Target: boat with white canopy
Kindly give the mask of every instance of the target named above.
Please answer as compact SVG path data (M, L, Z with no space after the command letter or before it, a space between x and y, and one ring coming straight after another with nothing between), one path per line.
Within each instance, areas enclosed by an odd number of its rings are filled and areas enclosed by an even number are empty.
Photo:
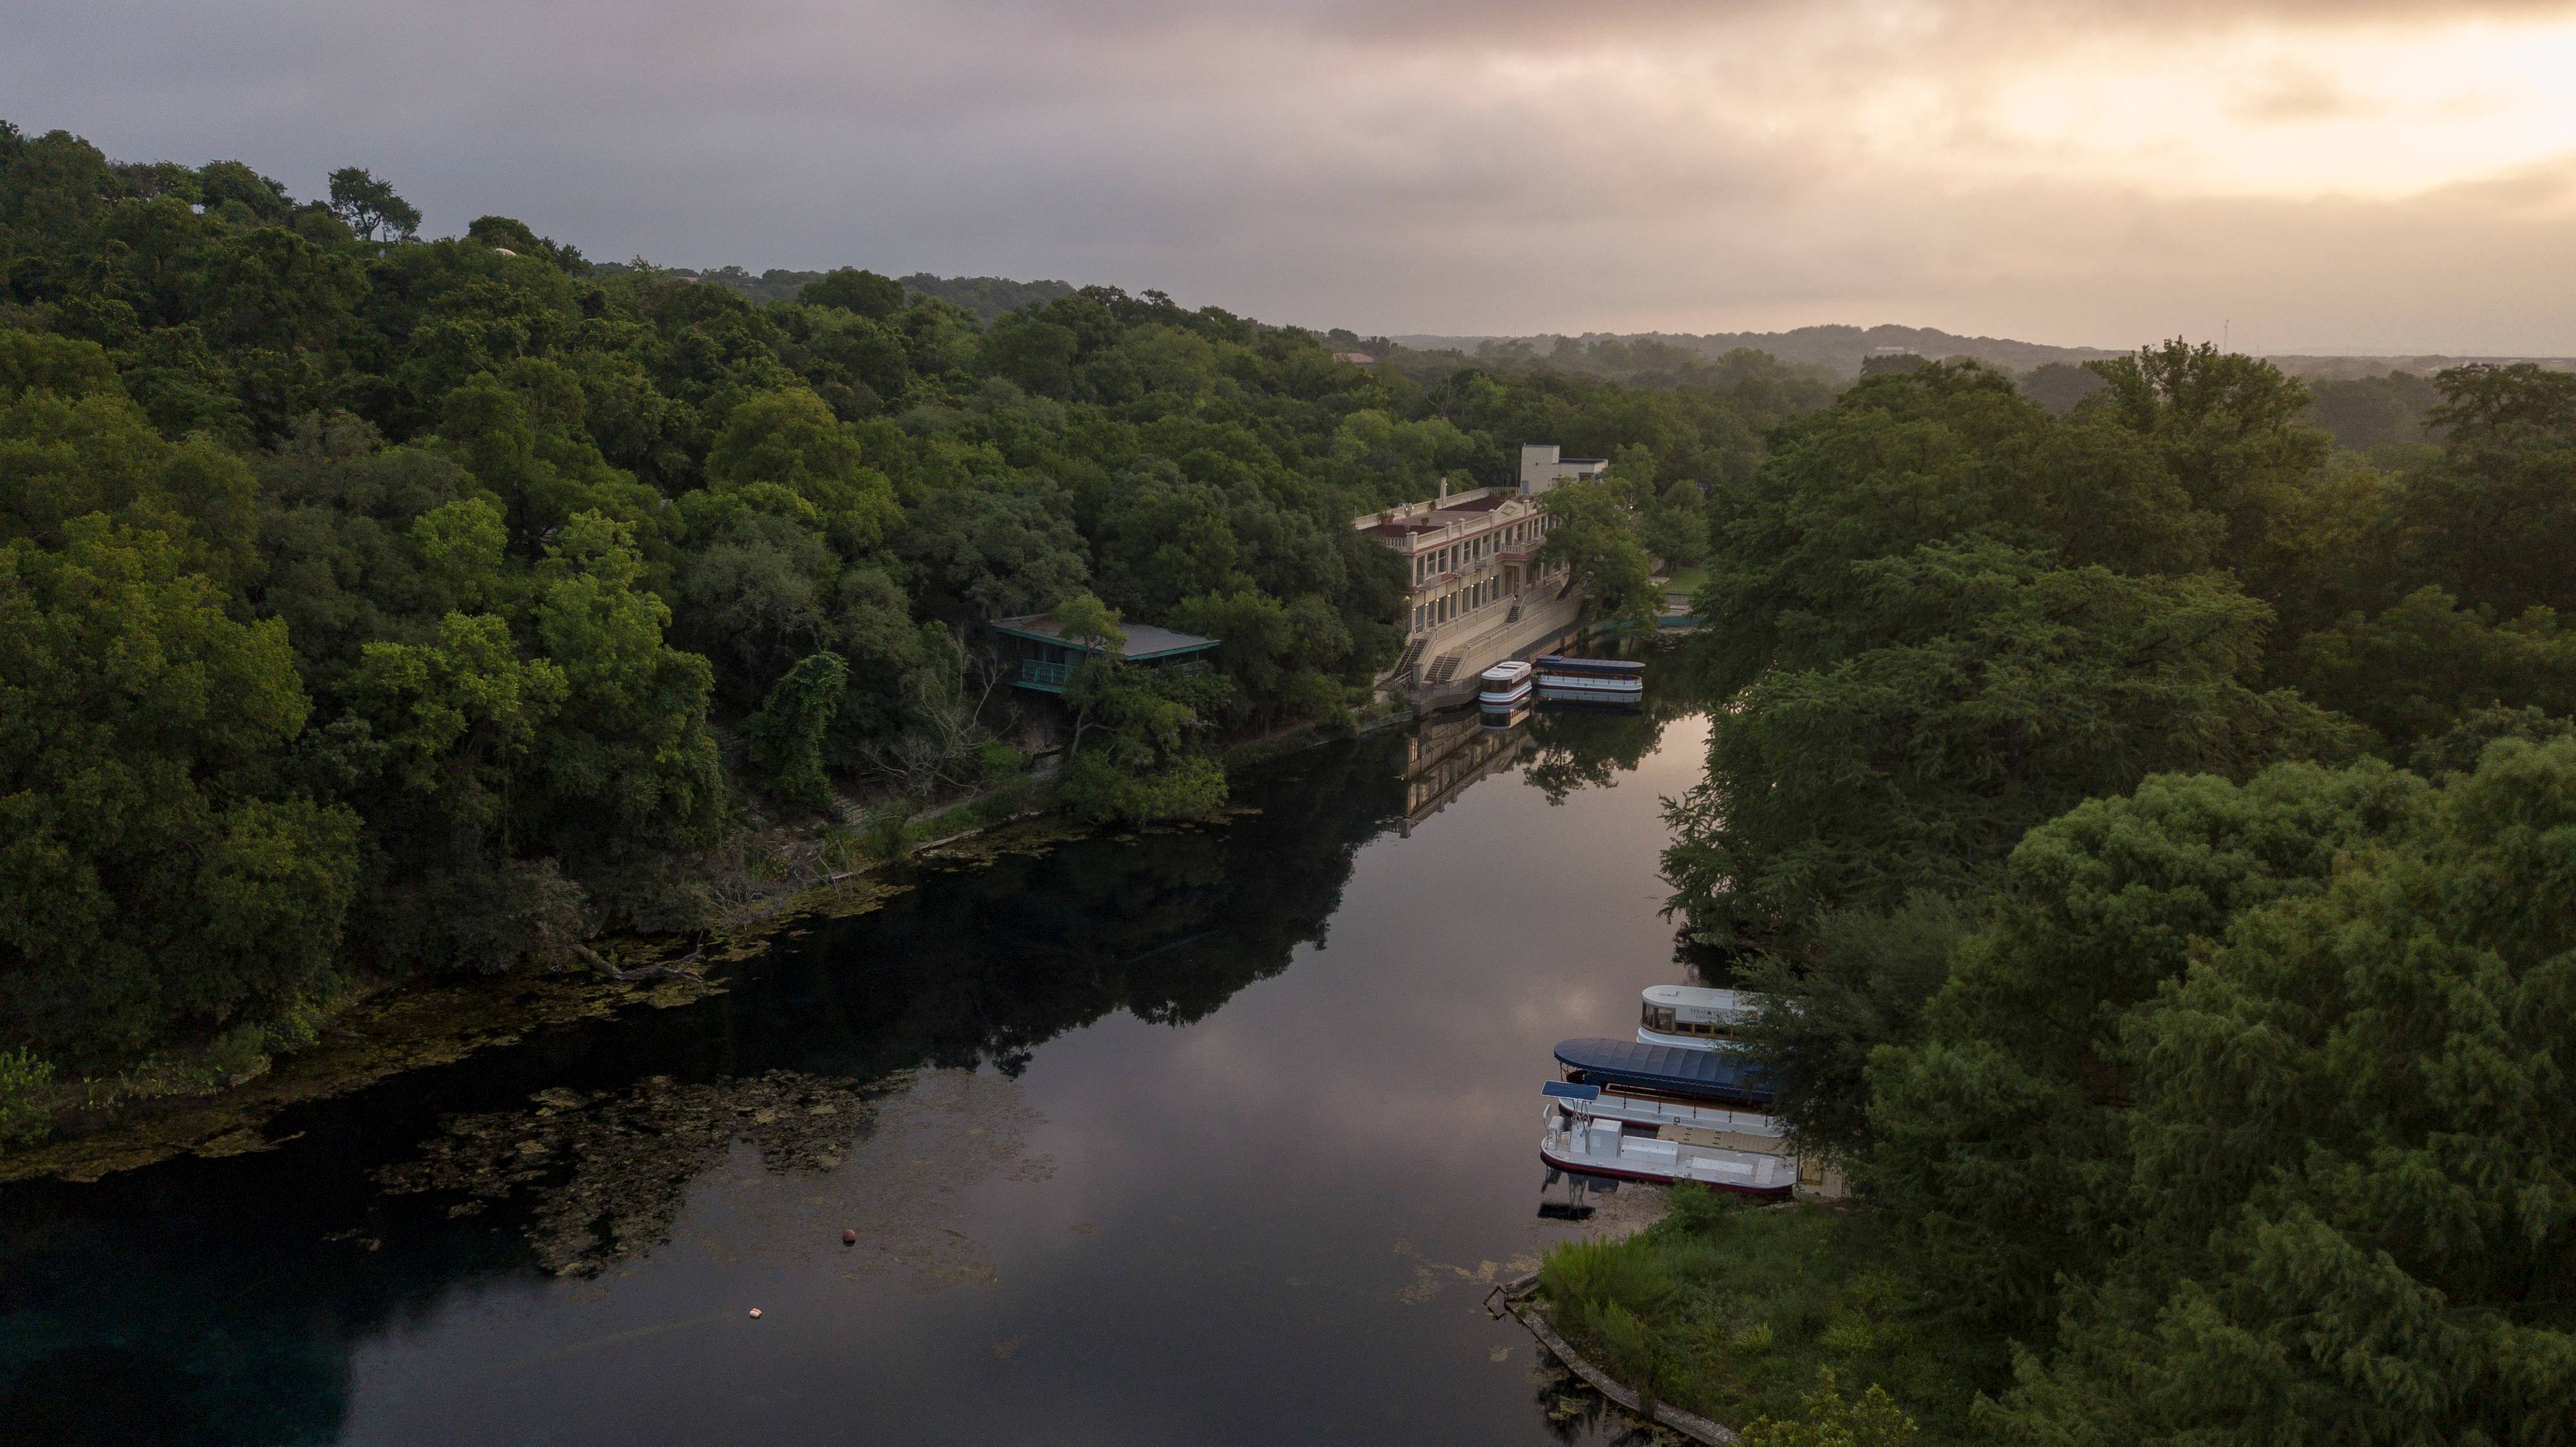
M1726 1047L1741 1039L1741 1029L1761 1008L1763 996L1729 989L1676 985L1655 985L1644 989L1641 1022L1635 1037L1640 1044L1707 1050Z
M1532 665L1528 661L1513 659L1499 663L1483 671L1479 677L1478 704L1488 710L1508 710L1529 700L1534 689Z

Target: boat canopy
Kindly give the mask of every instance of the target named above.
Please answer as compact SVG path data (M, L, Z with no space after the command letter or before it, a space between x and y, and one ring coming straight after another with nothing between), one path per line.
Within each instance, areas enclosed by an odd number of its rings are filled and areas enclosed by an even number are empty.
M1645 1044L1612 1038L1579 1038L1559 1042L1554 1055L1564 1068L1581 1073L1584 1083L1666 1092L1673 1094L1767 1104L1774 1098L1772 1088L1759 1072L1731 1052Z
M1570 675L1586 675L1623 678L1641 676L1645 668L1643 661L1578 657L1551 654L1538 657L1535 661L1540 672Z
M1578 1084L1560 1081L1551 1081L1543 1084L1543 1096L1549 1098L1591 1101L1599 1098L1601 1092L1598 1086Z

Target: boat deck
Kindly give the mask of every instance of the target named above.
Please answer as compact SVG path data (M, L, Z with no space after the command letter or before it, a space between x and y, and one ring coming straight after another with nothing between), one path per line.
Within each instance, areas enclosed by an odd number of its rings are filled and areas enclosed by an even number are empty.
M1561 1169L1622 1178L1673 1183L1688 1181L1727 1190L1766 1195L1785 1195L1796 1187L1799 1169L1791 1158L1772 1153L1708 1145L1663 1134L1633 1134L1611 1121L1574 1122L1546 1132L1541 1144L1542 1159Z
M1553 1104L1580 1116L1613 1119L1624 1123L1655 1127L1676 1126L1727 1133L1768 1141L1772 1144L1756 1149L1775 1148L1783 1132L1771 1115L1711 1104L1619 1094L1593 1086L1551 1081L1543 1086L1543 1096Z

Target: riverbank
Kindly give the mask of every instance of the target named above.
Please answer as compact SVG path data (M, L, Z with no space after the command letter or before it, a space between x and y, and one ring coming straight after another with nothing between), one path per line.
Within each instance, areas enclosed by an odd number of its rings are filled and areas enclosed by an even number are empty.
M245 1074L212 1077L197 1061L152 1062L117 1079L60 1086L46 1105L53 1129L39 1142L0 1150L0 1184L44 1177L85 1183L183 1155L222 1157L269 1149L295 1137L272 1133L271 1122L291 1107L346 1094L409 1071L449 1064L485 1049L515 1044L532 1031L635 1009L678 1007L724 991L726 967L757 956L808 919L838 919L871 912L915 885L885 880L881 872L898 863L932 870L976 868L1010 855L1039 852L1090 832L1053 813L1025 811L926 840L900 854L814 878L773 877L767 887L735 900L694 945L675 937L597 942L608 963L639 977L618 980L585 965L423 985L399 982L352 994L318 1016L310 1043L276 1053Z
M290 1107L354 1091L407 1071L451 1063L482 1049L514 1043L532 1030L640 1007L668 1008L723 991L723 967L758 954L806 918L843 918L872 911L913 884L886 882L886 872L902 866L936 871L979 867L1010 855L1038 853L1095 831L1067 814L1049 787L1053 771L1042 767L993 787L916 810L846 799L826 819L743 830L705 860L704 879L715 913L693 942L677 937L602 939L582 946L587 962L470 981L388 982L352 991L311 1014L301 1040L268 1047L238 1067L215 1063L208 1052L154 1059L116 1077L56 1085L37 1100L49 1127L35 1143L0 1146L0 1183L40 1178L88 1181L182 1155L233 1156L278 1145L267 1124ZM1306 721L1236 742L1222 758L1230 776L1347 735L1336 725Z
M1977 1386L1972 1373L1992 1352L1966 1349L1954 1333L1927 1320L1908 1290L1877 1220L1862 1208L1839 1204L1752 1205L1707 1191L1674 1192L1668 1213L1634 1236L1565 1243L1547 1253L1535 1291L1549 1322L1574 1351L1646 1401L1665 1403L1739 1433L1762 1418L1788 1423L1840 1412L1869 1412L1868 1389L1884 1387L1893 1409L1914 1422L1922 1444L1969 1442L1967 1414ZM1830 1402L1819 1391L1828 1377L1837 1384Z

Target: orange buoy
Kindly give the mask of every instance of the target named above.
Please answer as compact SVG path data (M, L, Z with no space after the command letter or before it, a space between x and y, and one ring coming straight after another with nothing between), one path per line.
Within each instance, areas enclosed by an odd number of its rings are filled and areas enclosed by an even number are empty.
M855 1245L858 1239L857 1234L854 1229L845 1229L842 1235L842 1243L846 1246Z

